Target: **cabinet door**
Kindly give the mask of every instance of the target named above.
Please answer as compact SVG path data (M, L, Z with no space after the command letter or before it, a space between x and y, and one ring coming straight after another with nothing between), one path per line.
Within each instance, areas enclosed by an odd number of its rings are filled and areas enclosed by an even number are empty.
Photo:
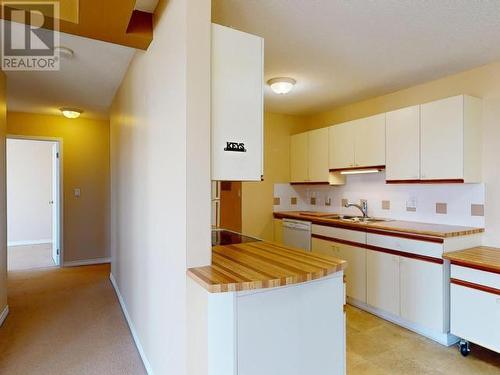
M348 266L345 271L346 281L346 292L347 296L361 302L366 303L366 250L362 248L347 245L331 241L329 241L313 238L312 241L312 251L336 257L348 261Z
M328 154L329 150L328 135L328 128L322 128L308 132L309 137L308 152L309 180L312 182L328 182L329 180Z
M417 105L386 113L386 180L415 180L420 178L420 106Z
M259 37L223 26L212 24L211 96L212 158L212 180L242 181L247 180L260 181L263 173L263 39ZM228 147L228 143L239 146ZM246 152L239 152L243 146Z
M291 136L290 155L291 178L291 182L301 182L308 181L309 177L308 144L308 133L300 133L302 134L293 135Z
M367 303L372 306L383 311L388 312L395 315L399 315L400 311L399 269L399 257L397 256L377 251L367 250Z
M380 166L386 165L386 151L385 140L386 136L385 123L385 113L361 119L356 122L355 129L355 167Z
M405 319L435 332L444 333L444 282L443 265L419 260L401 257L400 260L400 282L401 316Z
M354 167L354 137L355 133L354 128L358 120L332 126L329 129L329 169L340 169Z
M463 179L464 175L463 152L463 96L457 96L421 105L421 179L427 180L438 179Z

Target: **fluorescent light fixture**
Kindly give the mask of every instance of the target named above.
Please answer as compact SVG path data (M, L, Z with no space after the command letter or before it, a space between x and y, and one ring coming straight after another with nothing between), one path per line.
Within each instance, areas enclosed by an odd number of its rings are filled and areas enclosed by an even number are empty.
M380 169L360 169L356 170L349 170L341 171L340 173L343 175L362 174L373 173L377 173L381 171Z
M79 117L83 111L79 109L75 108L60 108L61 113L67 118L71 119L75 119Z
M276 94L283 95L289 93L292 89L296 83L296 80L292 78L286 77L277 77L279 78L275 78L271 79L267 82L271 88Z

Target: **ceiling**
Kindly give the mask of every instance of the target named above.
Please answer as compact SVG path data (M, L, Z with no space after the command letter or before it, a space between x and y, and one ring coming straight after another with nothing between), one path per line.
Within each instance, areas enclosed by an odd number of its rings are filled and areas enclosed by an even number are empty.
M292 114L309 114L394 91L465 70L500 59L500 1L441 0L437 1L394 0L379 1L359 0L344 1L333 0L275 0L271 1L253 0L212 0L212 18L214 22L265 37L265 80L279 76L289 76L297 79L297 85L289 95L278 96L266 88L266 110Z
M60 45L71 48L74 52L74 56L70 58L61 57L61 71L47 72L40 72L34 71L22 72L6 71L7 79L7 107L9 111L31 112L46 114L60 114L58 109L63 106L80 108L85 111L82 117L95 118L107 118L110 105L127 69L131 59L135 53L135 49L119 45L62 33L60 33Z

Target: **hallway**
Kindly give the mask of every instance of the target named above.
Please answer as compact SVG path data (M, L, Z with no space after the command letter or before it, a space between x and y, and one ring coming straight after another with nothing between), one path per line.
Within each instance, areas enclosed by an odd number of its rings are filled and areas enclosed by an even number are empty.
M9 272L8 287L10 313L0 330L0 373L24 375L39 374L108 374L146 374L112 286L109 280L110 265L99 265L82 267Z

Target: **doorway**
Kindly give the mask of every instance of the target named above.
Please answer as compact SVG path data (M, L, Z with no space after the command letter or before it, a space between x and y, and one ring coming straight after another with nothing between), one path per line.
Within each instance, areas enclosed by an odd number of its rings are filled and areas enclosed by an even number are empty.
M226 229L241 233L242 229L242 183L238 181L220 181L220 227Z
M7 167L7 220L8 270L13 271L60 266L62 257L61 236L61 218L62 214L61 203L61 141L57 139L31 138L8 136L6 145Z

